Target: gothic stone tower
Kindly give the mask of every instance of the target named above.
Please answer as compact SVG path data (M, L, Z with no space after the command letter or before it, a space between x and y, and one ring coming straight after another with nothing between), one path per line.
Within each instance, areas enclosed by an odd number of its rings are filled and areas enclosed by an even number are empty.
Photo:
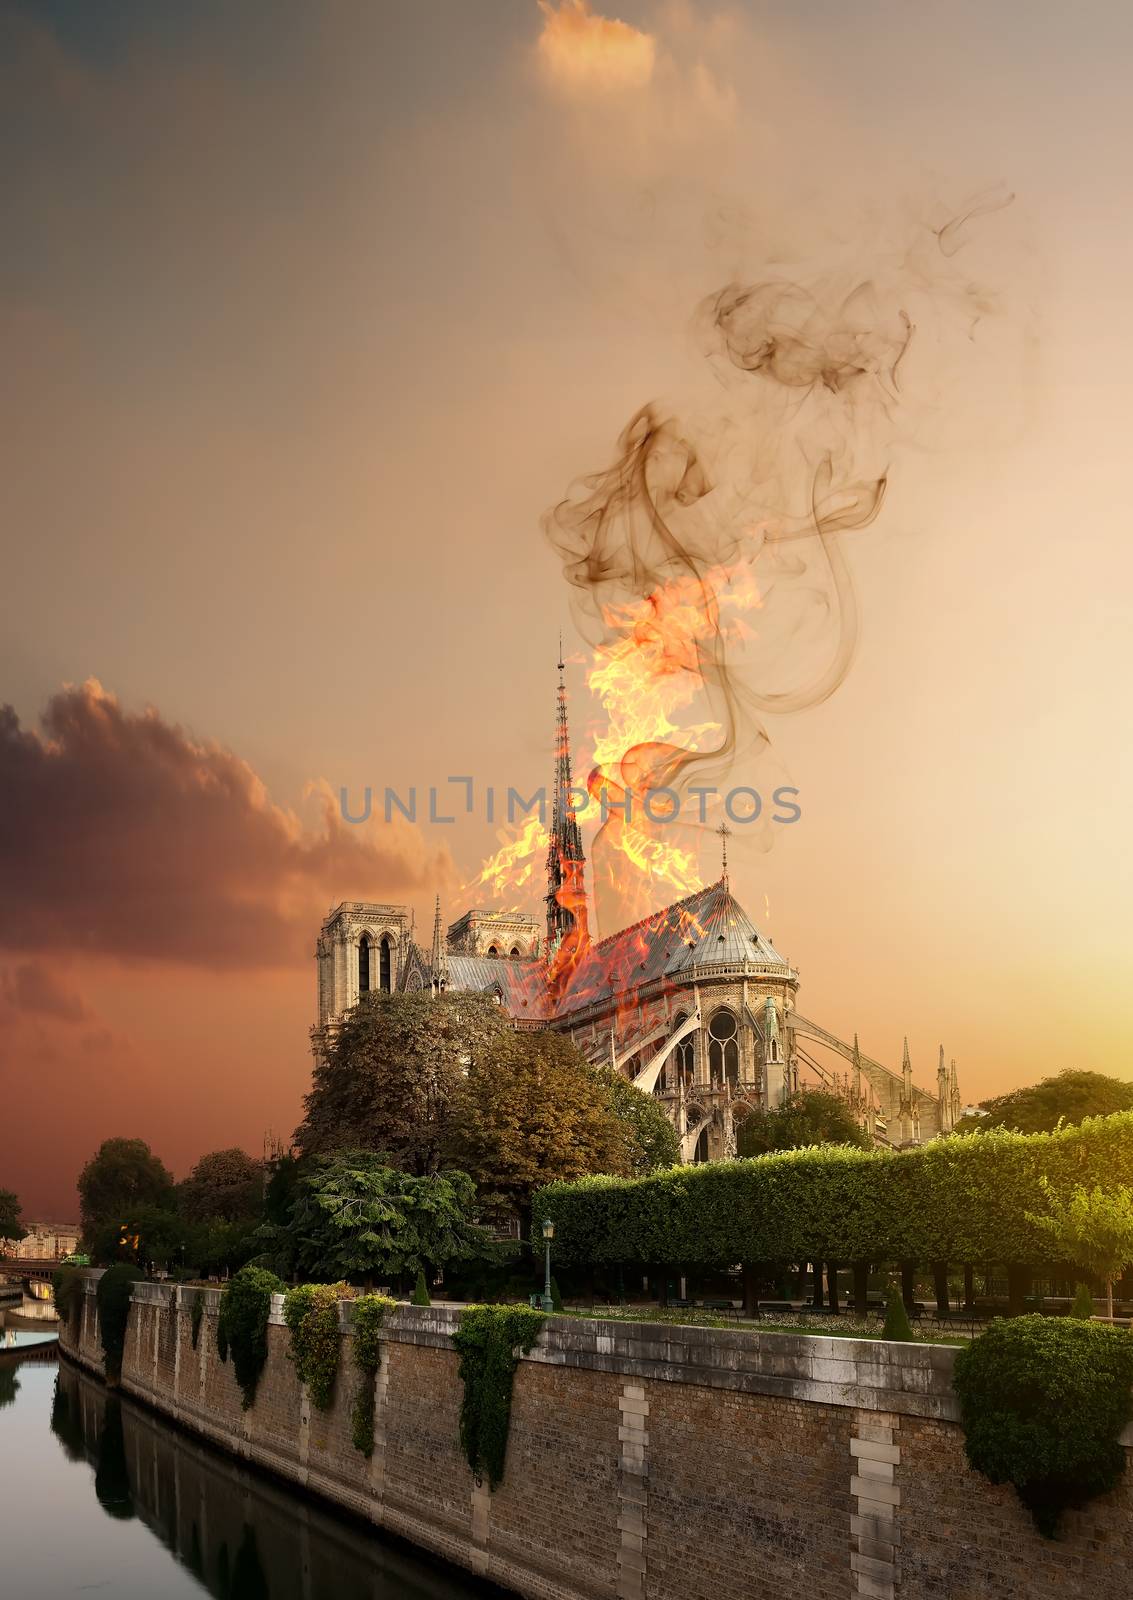
M323 922L316 945L318 984L318 1024L312 1032L312 1048L317 1057L323 1052L328 1028L333 1028L364 994L373 991L393 992L398 988L412 945L411 913L406 906L347 901L334 908Z

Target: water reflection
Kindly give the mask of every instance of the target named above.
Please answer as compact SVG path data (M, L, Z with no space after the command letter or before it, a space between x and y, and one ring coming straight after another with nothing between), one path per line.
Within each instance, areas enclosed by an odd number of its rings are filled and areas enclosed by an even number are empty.
M146 1410L118 1397L68 1364L59 1367L50 1426L68 1461L86 1460L93 1466L95 1495L102 1512L119 1523L137 1518L217 1600L467 1600L472 1594L500 1593L385 1543L361 1526L327 1513L301 1495L247 1470L168 1426ZM116 1600L135 1593L126 1585L115 1585Z
M14 1402L20 1386L15 1363L0 1361L0 1409Z

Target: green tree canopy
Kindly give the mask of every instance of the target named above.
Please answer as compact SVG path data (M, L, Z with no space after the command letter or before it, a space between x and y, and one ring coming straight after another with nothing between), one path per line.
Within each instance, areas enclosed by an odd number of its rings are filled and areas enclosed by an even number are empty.
M175 1211L158 1204L142 1204L124 1212L118 1221L105 1221L87 1231L86 1239L92 1259L101 1264L125 1262L146 1267L167 1268L179 1260L186 1242L186 1226Z
M464 1173L452 1171L418 1177L396 1169L371 1152L347 1151L312 1159L302 1167L288 1221L282 1227L266 1223L260 1236L274 1255L280 1271L316 1282L396 1280L415 1275L420 1269L493 1254L491 1238L473 1222L477 1201L472 1182Z
M627 1158L624 1168L630 1176L639 1176L676 1165L680 1157L680 1143L675 1128L655 1096L637 1089L621 1073L608 1067L597 1069L600 1078L606 1083L614 1113L622 1126Z
M1066 1259L1101 1278L1106 1283L1109 1319L1113 1318L1113 1282L1133 1259L1133 1189L1119 1185L1110 1188L1077 1186L1067 1195L1056 1194L1047 1178L1040 1182L1048 1208L1047 1213L1029 1214L1029 1219L1052 1239L1055 1247Z
M531 1193L539 1186L596 1172L630 1173L631 1127L616 1112L608 1079L592 1067L569 1040L557 1034L510 1032L497 1048L481 1053L471 1064L455 1096L448 1152L451 1161L472 1176L486 1210L529 1218Z
M85 1239L93 1244L96 1238L105 1238L108 1231L137 1220L138 1213L148 1206L172 1211L174 1202L173 1176L142 1139L112 1138L103 1142L96 1154L86 1163L78 1179L81 1220Z
M26 1236L26 1231L21 1222L21 1204L15 1192L0 1188L0 1241L18 1242Z
M777 1109L753 1111L739 1126L737 1134L737 1149L740 1156L758 1156L775 1151L795 1149L824 1144L846 1145L867 1150L871 1143L869 1137L859 1126L848 1106L837 1096L820 1090L804 1089L792 1094Z
M973 1115L963 1118L957 1126L957 1132L987 1131L992 1128L1007 1128L1025 1133L1053 1131L1061 1120L1074 1125L1089 1117L1102 1116L1133 1108L1133 1084L1092 1071L1067 1069L1036 1083L981 1102L982 1116Z
M384 1152L388 1165L422 1176L440 1170L448 1142L452 1104L466 1071L508 1049L512 1034L505 1013L491 996L372 993L363 997L341 1022L325 1059L315 1067L311 1091L305 1098L305 1117L294 1137L303 1154L326 1154L346 1148Z
M263 1210L264 1164L236 1146L206 1154L197 1161L187 1178L178 1187L178 1211L190 1223L224 1222L229 1223L258 1218Z

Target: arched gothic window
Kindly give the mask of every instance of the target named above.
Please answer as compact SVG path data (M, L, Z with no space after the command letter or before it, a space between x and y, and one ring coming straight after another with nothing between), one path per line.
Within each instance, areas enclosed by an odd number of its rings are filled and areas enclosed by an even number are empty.
M364 933L359 940L358 951L358 991L360 996L370 991L370 940L368 934Z
M381 992L391 992L392 986L392 969L391 942L388 935L382 937L379 952L379 981Z
M510 952L511 958L520 958L521 952L518 946L513 946Z
M715 1012L709 1024L709 1065L713 1086L721 1087L726 1078L735 1088L739 1075L739 1057L736 1018L726 1009Z
M498 957L499 953L498 947L494 944L493 944L488 947L487 955L490 957Z
M682 1085L687 1090L692 1087L694 1079L694 1034L690 1033L675 1045L666 1063L658 1085L658 1092L675 1092ZM678 1031L688 1020L686 1015L680 1014L674 1019L673 1032Z

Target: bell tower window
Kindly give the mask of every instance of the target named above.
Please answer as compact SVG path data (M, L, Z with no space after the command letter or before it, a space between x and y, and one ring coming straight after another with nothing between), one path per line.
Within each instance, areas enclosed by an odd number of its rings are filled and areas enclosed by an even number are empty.
M363 934L358 944L358 991L360 996L369 992L371 986L370 979L370 940L368 934Z
M392 986L392 967L391 942L388 935L382 937L379 952L379 979L381 991L387 993L391 992Z

